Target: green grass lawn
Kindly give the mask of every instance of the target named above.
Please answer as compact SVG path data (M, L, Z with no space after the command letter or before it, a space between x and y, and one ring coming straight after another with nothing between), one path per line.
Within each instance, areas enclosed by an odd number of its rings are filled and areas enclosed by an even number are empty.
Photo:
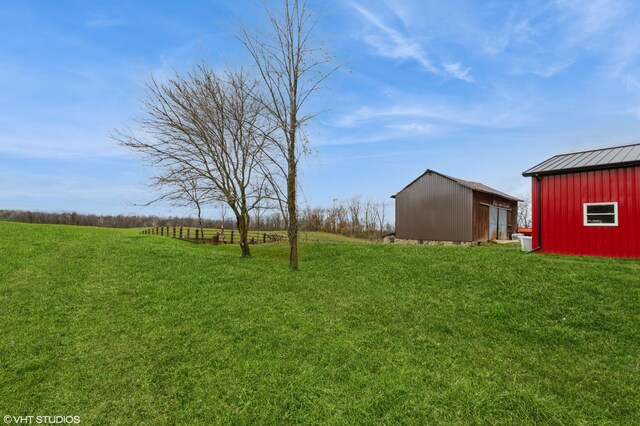
M288 271L286 244L254 245L252 259L240 259L237 246L198 245L162 237L139 235L134 231L0 222L0 415L79 415L83 424L194 424L319 423L328 424L463 423L530 424L637 424L640 418L640 261L522 254L513 246L436 247L371 244L311 243L301 245L301 272Z

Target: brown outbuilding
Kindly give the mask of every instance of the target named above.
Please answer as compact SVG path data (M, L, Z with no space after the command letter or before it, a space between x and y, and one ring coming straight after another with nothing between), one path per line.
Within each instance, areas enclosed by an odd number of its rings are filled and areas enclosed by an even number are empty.
M430 241L475 242L493 240L508 240L517 229L518 202L517 198L479 183L456 178L429 169L392 197L395 201L395 222L396 226L395 239Z

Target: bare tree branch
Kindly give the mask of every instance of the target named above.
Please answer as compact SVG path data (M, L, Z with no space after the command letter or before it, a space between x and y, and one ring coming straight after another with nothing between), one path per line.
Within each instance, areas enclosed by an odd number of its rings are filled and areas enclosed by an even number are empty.
M305 151L305 139L303 135L303 125L316 115L308 112L305 116L303 111L309 99L336 69L326 69L332 58L321 48L313 45L312 36L316 28L317 20L308 8L306 0L282 0L282 7L278 14L267 9L267 16L271 31L265 34L252 33L244 28L238 37L250 54L256 66L265 96L261 98L265 109L274 125L279 131L279 137L270 137L271 144L265 145L272 154L267 156L271 163L267 181L272 187L272 194L278 198L278 204L285 219L290 247L289 265L292 270L298 270L298 241L297 170L299 160Z
M218 75L203 62L185 75L176 74L166 82L161 83L152 76L147 83L147 93L141 102L145 114L139 121L141 134L117 132L113 137L122 145L142 154L144 160L154 167L157 173L153 180L154 187L162 194L154 201L169 201L176 205L190 205L196 208L201 224L202 204L225 202L234 214L240 235L240 244L243 256L250 256L247 238L250 220L250 212L270 193L265 189L269 183L269 177L263 175L262 163L268 160L264 154L267 150L264 145L271 142L263 130L268 127L263 101L256 89L258 84L242 71L229 71L223 76Z

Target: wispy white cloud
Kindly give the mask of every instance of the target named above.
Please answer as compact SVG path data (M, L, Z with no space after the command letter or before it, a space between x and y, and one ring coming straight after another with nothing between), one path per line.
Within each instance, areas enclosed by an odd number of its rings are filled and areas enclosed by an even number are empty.
M376 50L379 55L395 59L411 59L416 61L422 65L425 70L435 74L439 74L439 70L433 65L423 50L420 44L387 25L378 17L366 9L356 4L351 5L369 22L380 32L365 36L365 41Z
M637 24L637 15L640 10L638 2L626 0L557 0L557 5L562 14L558 21L566 27L566 36L561 46L566 50L578 51L598 58L600 63L597 69L606 79L616 82L629 91L636 93L640 92L640 85L637 77L640 73L640 30Z
M469 75L470 71L470 67L464 68L460 62L452 63L448 63L444 62L443 65L445 70L450 74L456 78L470 83L474 83L474 79Z
M484 45L482 51L492 57L497 57L505 64L504 68L514 74L531 74L544 78L550 78L565 71L584 58L596 64L590 69L600 72L602 76L633 86L633 75L636 70L640 56L640 33L637 24L638 3L628 0L554 0L545 2L525 3L518 3L511 5L506 19L501 26L493 27L487 26L478 30L486 34Z
M626 15L629 5L628 1L624 0L556 0L555 3L561 13L559 19L572 26L576 31L572 32L572 38L577 39L586 38L610 29L622 17Z
M534 11L529 13L518 14L518 8L516 4L510 8L506 21L503 26L490 30L481 30L486 33L484 41L483 51L492 56L502 53L514 44L534 46L537 44L536 40L538 33L531 22L546 9L542 4Z
M530 122L532 118L526 107L508 104L484 105L457 105L437 104L427 104L399 105L378 108L362 107L353 112L342 117L335 122L336 127L356 127L368 122L384 119L402 119L406 120L417 119L441 121L458 125L482 127L513 128Z
M24 172L17 166L15 169L3 170L0 174L0 204L7 208L53 211L78 211L88 213L106 213L143 212L142 208L136 207L134 201L139 202L148 199L150 195L147 186L137 182L142 177L125 174L114 174L106 178L101 178L88 174L78 175L68 170L47 167L48 171L43 173L33 172Z
M119 146L107 136L107 131L99 132L83 131L76 129L66 128L62 126L46 125L43 133L32 133L9 136L0 136L0 154L26 158L66 159L120 157L132 157L132 153Z
M640 87L638 83L638 75L640 75L640 29L635 27L625 29L613 42L609 51L605 53L607 59L603 68L605 75L610 78L621 82L624 87L633 91L638 91Z
M384 125L385 128L411 134L411 135L420 136L424 135L433 134L440 132L442 128L433 124L420 122L402 122L400 123L389 123Z
M531 68L531 72L536 75L547 78L553 77L564 70L572 65L576 60L576 58L567 58L569 59L562 60L556 63L547 63L538 65Z
M386 23L380 17L356 3L352 3L352 7L374 27L375 31L364 35L364 41L375 50L376 54L393 59L406 60L412 60L418 63L428 72L438 75L447 75L470 83L474 81L470 74L470 67L464 68L460 62L449 63L445 62L440 66L435 65L426 52L424 47L416 38L406 34Z
M100 184L96 182L92 182L88 185L78 180L61 179L58 177L53 177L46 181L35 180L31 182L15 184L7 187L2 194L2 198L32 197L35 198L67 198L100 199L107 197L127 196L132 197L138 196L139 197L148 195L148 189L141 185L113 184Z
M394 137L394 133L378 131L374 133L362 135L340 136L336 137L324 136L313 138L313 145L319 147L333 146L354 145L377 143L388 141Z

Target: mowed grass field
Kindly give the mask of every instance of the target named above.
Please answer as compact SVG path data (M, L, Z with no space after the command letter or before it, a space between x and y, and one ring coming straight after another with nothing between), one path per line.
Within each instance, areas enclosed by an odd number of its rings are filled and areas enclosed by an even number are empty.
M0 223L0 415L79 415L83 424L418 424L448 423L535 424L637 424L640 420L640 261L522 254L513 246L435 247L320 242L301 245L301 272L288 271L286 244L255 245L253 259L240 259L238 247L201 245L124 230Z

